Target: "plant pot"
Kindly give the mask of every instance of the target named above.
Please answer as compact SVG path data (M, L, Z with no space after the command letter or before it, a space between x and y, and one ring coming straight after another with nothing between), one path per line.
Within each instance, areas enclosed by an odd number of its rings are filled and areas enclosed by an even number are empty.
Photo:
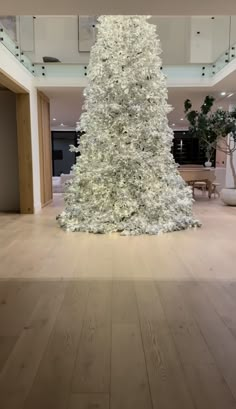
M208 161L205 162L205 167L211 167L212 166L212 162Z
M236 188L224 188L223 190L222 188L220 195L221 199L226 205L235 206L236 206Z

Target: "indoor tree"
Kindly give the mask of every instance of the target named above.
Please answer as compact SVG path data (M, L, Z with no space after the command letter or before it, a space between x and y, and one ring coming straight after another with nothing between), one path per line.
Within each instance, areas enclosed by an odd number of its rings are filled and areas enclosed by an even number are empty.
M210 155L210 152L214 152L217 150L221 151L228 155L233 179L233 189L236 189L236 172L234 160L234 153L236 150L236 108L231 111L227 111L220 109L212 110L214 107L214 98L207 95L199 111L195 110L191 110L192 106L191 100L187 99L184 104L186 117L190 123L189 131L193 136L198 138L201 146L205 149L206 153Z
M160 56L161 50L155 26L147 22L147 16L103 16L98 19L98 31L97 40L91 51L88 73L88 85L85 91L85 102L79 128L84 132L79 141L80 156L73 169L74 179L68 184L65 196L65 209L58 217L60 226L67 230L98 233L117 232L124 234L155 234L198 226L199 222L194 219L192 212L192 192L180 176L171 151L173 132L168 125L167 114L172 110L167 101L166 79L161 69L162 63Z
M200 146L204 151L206 155L208 162L210 162L214 153L215 153L216 135L214 131L211 126L211 114L212 114L211 110L213 106L214 102L214 98L210 96L206 96L206 97L199 111L195 110L191 110L192 106L191 100L187 99L184 104L186 117L188 120L190 125L189 128L189 134L194 137L198 138Z
M222 151L228 155L233 179L233 188L236 189L236 172L234 160L234 156L233 155L236 150L236 109L230 112L221 109L217 109L212 115L212 127L216 135L216 140L215 149Z

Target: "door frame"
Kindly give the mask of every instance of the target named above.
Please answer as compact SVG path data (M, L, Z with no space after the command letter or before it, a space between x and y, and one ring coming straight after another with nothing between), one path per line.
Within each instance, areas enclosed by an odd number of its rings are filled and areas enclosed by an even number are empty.
M40 169L40 180L41 200L41 204L42 208L46 206L51 203L53 199L52 178L52 143L51 139L50 118L50 99L41 91L37 89L38 113L38 120L39 142L39 147ZM48 114L44 115L43 110L43 103L47 113ZM48 165L48 160L50 160L50 166L46 166Z
M33 178L32 154L31 131L30 104L30 96L29 91L10 76L0 69L0 83L5 87L16 95L16 111L17 133L18 157L19 181L20 205L20 214L33 214L34 212Z

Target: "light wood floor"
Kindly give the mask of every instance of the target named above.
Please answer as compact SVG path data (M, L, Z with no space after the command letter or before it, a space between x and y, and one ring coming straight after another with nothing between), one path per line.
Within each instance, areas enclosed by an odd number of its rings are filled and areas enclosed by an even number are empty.
M55 224L55 216L61 209L61 199L58 195L54 203L36 216L0 215L0 409L236 409L236 252L235 247L236 209L222 206L219 201L200 197L195 204L195 212L203 223L203 228L158 236L123 237L118 235L96 235L64 232Z

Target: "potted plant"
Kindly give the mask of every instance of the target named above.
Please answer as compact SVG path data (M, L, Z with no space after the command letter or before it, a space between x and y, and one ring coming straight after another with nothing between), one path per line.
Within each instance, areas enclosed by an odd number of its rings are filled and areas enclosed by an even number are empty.
M225 204L236 206L236 172L234 160L234 153L236 150L236 108L231 112L218 109L212 113L212 109L214 102L214 97L207 96L204 101L204 102L199 111L191 110L192 104L189 99L185 101L185 113L190 125L189 130L191 134L199 139L199 143L205 150L208 162L211 162L212 155L217 149L225 153L229 156L229 161L232 173L233 185L225 188L221 190L221 198Z

